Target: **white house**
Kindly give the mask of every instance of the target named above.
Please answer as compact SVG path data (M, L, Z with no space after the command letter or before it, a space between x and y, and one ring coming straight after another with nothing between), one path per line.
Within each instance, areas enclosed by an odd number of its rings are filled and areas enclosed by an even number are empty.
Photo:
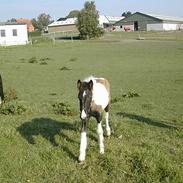
M18 23L14 22L16 23L0 23L0 46L4 46L19 45L24 45L28 43L28 39L27 26L26 24L22 24Z

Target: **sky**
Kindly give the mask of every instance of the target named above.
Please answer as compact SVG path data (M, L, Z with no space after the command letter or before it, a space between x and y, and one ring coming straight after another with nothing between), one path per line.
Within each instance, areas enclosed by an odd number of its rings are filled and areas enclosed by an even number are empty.
M38 17L41 13L45 13L50 15L54 20L58 19L58 18L67 16L71 10L81 10L83 7L86 0L0 0L0 22L2 22L12 18L30 18L30 19ZM95 0L96 7L100 14L108 15L113 16L121 16L123 12L127 11L131 11L133 13L137 12L157 14L161 15L176 16L183 16L183 0Z

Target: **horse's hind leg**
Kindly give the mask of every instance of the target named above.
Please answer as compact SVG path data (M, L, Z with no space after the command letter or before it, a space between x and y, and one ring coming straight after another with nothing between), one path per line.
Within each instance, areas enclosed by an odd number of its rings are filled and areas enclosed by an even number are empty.
M105 113L106 111L105 115L106 127L107 136L110 136L111 134L111 130L109 124L109 104L105 109Z
M100 154L104 154L104 139L103 135L102 122L102 117L101 113L98 113L97 117L96 115L97 125L97 130L99 141Z

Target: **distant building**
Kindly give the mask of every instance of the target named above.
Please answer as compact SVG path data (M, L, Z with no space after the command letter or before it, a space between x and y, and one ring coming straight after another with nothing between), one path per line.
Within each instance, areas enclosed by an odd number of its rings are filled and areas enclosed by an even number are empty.
M24 23L28 26L27 27L28 32L33 32L35 30L33 25L30 19L20 18L15 20L17 21L15 22L20 23Z
M4 46L17 45L24 45L28 43L28 37L27 28L26 24L22 24L14 22L12 23L0 23L0 46Z
M115 23L116 30L123 31L161 31L178 30L183 29L183 18L181 17L175 17L159 15L150 14L146 14L138 12L137 12Z
M99 15L99 26L105 29L106 28L113 28L113 25L117 22L125 18L126 17L120 16L113 16Z
M48 26L48 32L78 32L78 30L76 26L77 19L76 17L74 18L61 18L54 22L49 25ZM124 18L124 17L107 16L103 15L99 15L99 27L106 28L112 28L113 24L118 21Z
M48 25L48 30L49 34L51 32L78 32L78 30L76 26L76 24L77 18L61 18Z

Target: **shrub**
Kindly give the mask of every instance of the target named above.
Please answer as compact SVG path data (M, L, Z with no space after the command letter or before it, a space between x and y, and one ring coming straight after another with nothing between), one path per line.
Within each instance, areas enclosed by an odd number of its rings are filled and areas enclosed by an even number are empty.
M40 61L48 61L52 59L48 57L47 57L43 58L40 58Z
M133 92L130 91L124 94L122 94L123 99L124 98L128 98L139 97L141 96L137 93L132 91Z
M36 57L32 57L27 61L30 63L38 63L37 58Z
M11 101L13 102L3 102L0 106L0 114L8 115L12 114L13 115L17 114L19 115L26 111L26 108L21 104L19 104L15 101Z
M74 57L69 60L70 62L74 62L78 60L76 59L78 58Z
M60 69L61 71L65 71L72 70L70 68L63 66L65 67L61 67Z
M18 96L16 90L12 88L8 89L5 93L4 101L7 102L9 102L13 100L17 100L18 98Z
M131 98L136 97L140 97L140 93L139 95L138 93L133 91L130 91L126 93L123 93L121 96L112 98L111 101L111 103L115 103L120 102L124 100L124 98Z
M61 102L56 102L56 103L52 105L53 109L55 114L60 114L66 116L73 116L74 115L74 111L69 104L68 104Z
M41 60L40 65L47 65L48 63L44 61L42 61Z

